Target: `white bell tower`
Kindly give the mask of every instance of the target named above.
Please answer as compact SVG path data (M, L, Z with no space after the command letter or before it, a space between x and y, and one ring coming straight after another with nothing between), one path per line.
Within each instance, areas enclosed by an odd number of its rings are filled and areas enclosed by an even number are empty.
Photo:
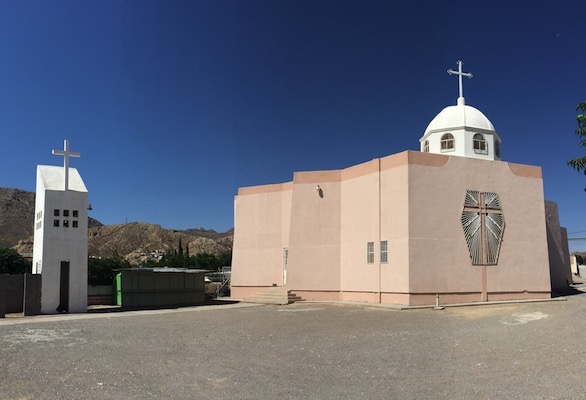
M54 150L52 154L64 156L64 167L38 165L37 171L33 265L33 273L41 274L42 287L41 292L41 313L52 314L60 312L68 312L79 313L87 311L87 272L88 192L80 175L76 169L69 167L69 157L80 157L79 153L69 152L69 140L64 140L64 150Z

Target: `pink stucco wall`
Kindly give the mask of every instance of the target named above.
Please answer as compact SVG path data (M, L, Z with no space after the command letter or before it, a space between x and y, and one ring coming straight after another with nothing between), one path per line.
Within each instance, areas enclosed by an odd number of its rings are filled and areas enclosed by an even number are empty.
M232 296L245 298L272 284L283 285L283 248L289 247L286 288L307 299L347 300L405 304L434 304L437 292L443 303L480 301L483 288L482 267L472 266L460 221L466 190L497 192L501 199L506 226L498 265L486 267L485 287L488 299L546 298L550 292L541 168L500 162L407 151L340 170L295 173L292 183L240 189L235 201L235 231L232 282ZM387 240L389 245L389 263L380 263L380 240ZM375 263L367 263L366 242L375 242Z
M532 293L539 297L549 294L549 269L545 229L543 187L539 167L528 167L522 172L525 176L519 175L512 171L508 163L419 153L416 157L423 161L430 158L444 158L447 162L441 168L414 163L409 166L410 240L410 291L412 295L468 293L471 300L479 301L482 290L482 266L472 266L460 221L466 190L475 190L497 193L500 198L506 225L498 265L487 267L486 285L488 293L498 294L500 298L517 298L519 293L532 298Z
M291 221L289 243L289 259L287 269L287 288L291 290L302 290L337 291L340 287L340 220L341 216L340 205L340 171L296 172L294 176L291 212Z
M258 287L271 286L275 284L282 286L283 280L283 248L289 240L289 231L292 188L292 184L279 184L240 189L239 194L235 199L235 231L239 231L234 238L232 270L232 280L242 287Z

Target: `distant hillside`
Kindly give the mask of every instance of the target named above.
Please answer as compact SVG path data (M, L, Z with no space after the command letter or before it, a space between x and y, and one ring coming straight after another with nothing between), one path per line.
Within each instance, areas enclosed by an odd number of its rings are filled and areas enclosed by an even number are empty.
M35 198L34 193L17 189L5 188L0 188L0 246L9 247L16 245L19 240L30 237L33 233Z
M219 233L214 230L207 230L201 227L189 229L182 231L183 233L195 236L210 238L215 240L227 237L233 236L234 232L233 228L223 233Z
M88 252L90 256L101 257L108 257L114 254L120 255L126 258L132 263L139 263L157 254L178 249L180 240L184 250L188 249L191 256L202 252L217 254L232 249L233 229L223 233L205 229L200 227L182 231L163 228L159 225L144 223L133 223L106 226L93 218L89 218L88 243ZM14 189L0 188L0 246L16 248L20 253L32 253L33 245L33 229L35 193Z
M202 252L216 254L231 250L233 237L231 234L215 239L203 236L208 233L203 229L201 237L182 231L172 230L163 228L159 225L143 223L130 223L128 224L103 226L89 229L88 252L94 256L108 257L115 253L125 256L130 262L141 262L156 254L178 249L180 241L184 251L188 251L192 255Z

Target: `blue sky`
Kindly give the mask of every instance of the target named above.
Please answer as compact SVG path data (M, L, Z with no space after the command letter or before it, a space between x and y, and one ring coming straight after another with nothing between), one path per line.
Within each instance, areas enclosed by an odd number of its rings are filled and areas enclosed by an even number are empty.
M65 137L82 157L71 161L88 185L93 217L108 225L139 220L179 230L199 226L222 231L233 227L233 199L238 187L290 181L294 171L342 168L405 150L419 150L419 139L432 118L446 106L456 104L458 79L445 73L460 59L475 78L464 82L466 102L487 114L502 139L502 159L508 161L542 166L546 198L559 203L561 220L572 236L586 237L586 178L567 167L566 160L585 154L577 145L575 106L586 98L586 30L583 24L584 1L449 1L203 1L4 1L0 2L0 132L2 155L0 159L0 186L34 191L36 164L61 165L62 158L51 155L51 150L61 148ZM574 242L573 249L586 249L586 242Z

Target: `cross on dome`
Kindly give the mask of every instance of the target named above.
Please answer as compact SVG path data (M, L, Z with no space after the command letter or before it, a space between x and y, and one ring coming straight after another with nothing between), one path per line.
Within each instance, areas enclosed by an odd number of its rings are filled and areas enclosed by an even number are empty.
M465 76L469 78L471 78L474 76L470 73L466 73L462 72L462 68L463 62L460 60L457 61L458 67L458 71L454 71L450 69L446 72L451 75L455 75L454 74L459 76L459 92L458 105L464 105L463 88L463 82L462 77Z
M67 191L69 183L69 157L80 157L80 153L76 152L71 152L69 149L69 142L66 138L64 141L64 150L52 150L52 155L60 155L64 156L64 168L65 172L64 179L64 190Z

